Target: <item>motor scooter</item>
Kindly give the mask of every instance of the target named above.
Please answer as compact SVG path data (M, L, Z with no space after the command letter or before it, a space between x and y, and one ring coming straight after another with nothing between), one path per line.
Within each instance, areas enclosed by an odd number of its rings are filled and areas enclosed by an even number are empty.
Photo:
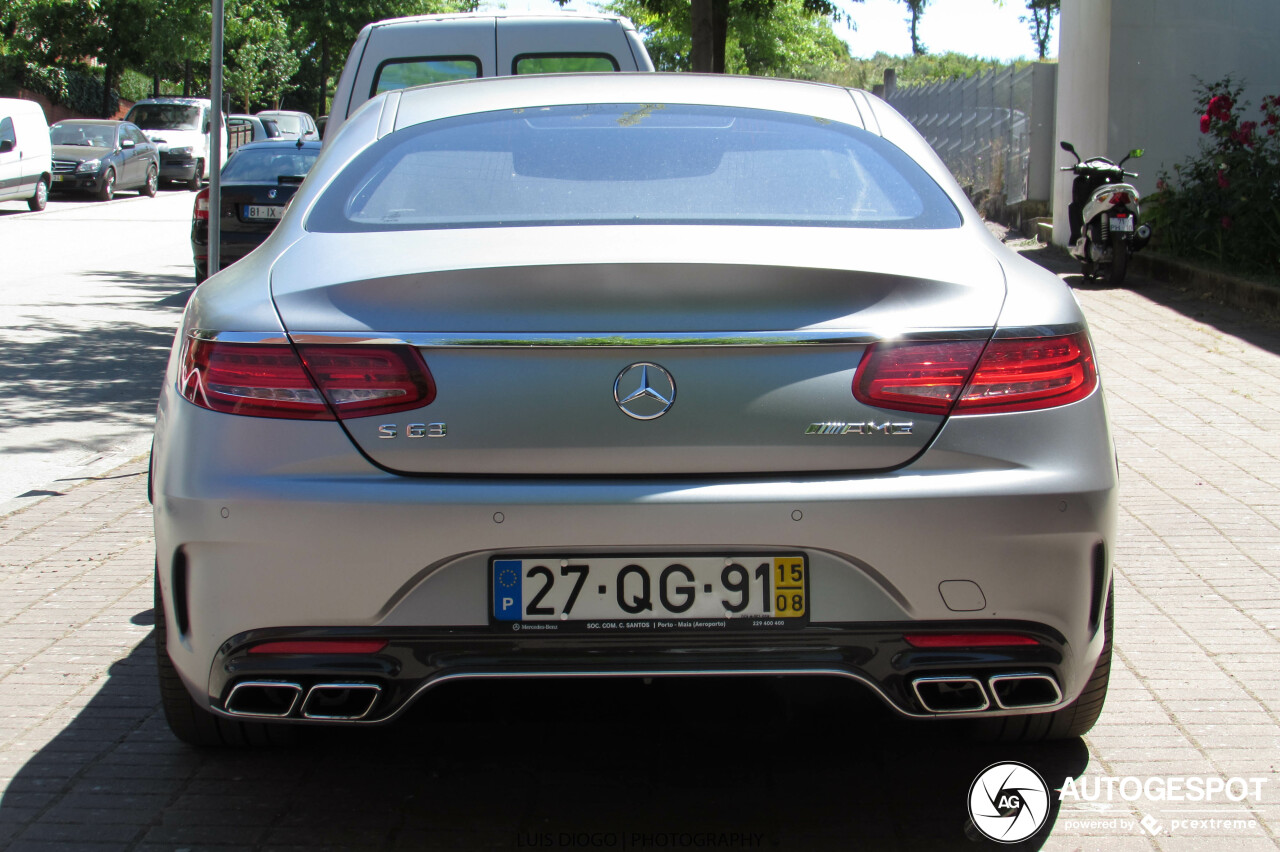
M1076 157L1076 163L1060 170L1073 172L1072 199L1067 211L1071 232L1067 251L1081 262L1084 279L1092 281L1104 278L1110 286L1122 286L1126 275L1129 256L1145 247L1152 235L1150 224L1139 224L1139 194L1132 184L1124 182L1124 178L1139 176L1123 169L1125 161L1143 156L1143 149L1133 149L1117 164L1104 157L1092 157L1083 161L1070 142L1060 141L1060 148Z

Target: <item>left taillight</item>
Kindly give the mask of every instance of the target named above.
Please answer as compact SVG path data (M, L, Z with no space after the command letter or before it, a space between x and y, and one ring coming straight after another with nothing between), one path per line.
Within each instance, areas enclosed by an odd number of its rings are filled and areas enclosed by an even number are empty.
M193 220L209 221L209 188L206 187L200 190L195 197L193 213Z
M984 345L981 341L915 341L872 345L853 376L853 395L862 403L887 409L936 414L989 414L1046 409L1086 398L1097 385L1097 372L1086 332L1067 335L993 340Z
M181 394L190 402L211 410L241 415L287 419L322 420L343 419L408 410L428 405L435 398L435 386L426 364L412 347L376 346L300 346L302 358L289 343L234 343L193 337L186 340L179 383Z

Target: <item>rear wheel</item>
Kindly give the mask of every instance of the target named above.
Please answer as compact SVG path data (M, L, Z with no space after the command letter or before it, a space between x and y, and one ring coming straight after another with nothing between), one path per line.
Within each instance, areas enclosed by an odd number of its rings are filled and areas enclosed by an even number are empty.
M45 209L48 199L49 185L48 181L42 178L37 184L35 194L28 201L29 209L34 212L37 212Z
M167 652L167 621L158 583L158 570L154 594L154 637L158 677L164 715L171 730L177 738L191 745L202 747L254 747L290 744L296 740L296 730L286 725L273 725L223 718L198 705L182 682Z
M154 165L149 165L147 171L146 180L140 191L142 195L149 197L156 197L159 182L158 177L158 171Z
M1112 653L1113 613L1113 589L1108 595L1103 627L1104 635L1103 649L1087 684L1077 699L1059 710L1048 713L1008 717L978 721L975 733L980 740L1001 742L1030 742L1066 739L1082 736L1091 729L1099 717L1103 708L1108 687Z
M113 199L115 190L116 176L113 169L108 169L104 177L102 185L97 194L98 199L104 201L109 201Z
M1124 236L1117 234L1111 234L1112 259L1108 281L1109 285L1115 287L1122 286L1126 276L1129 251L1128 242Z

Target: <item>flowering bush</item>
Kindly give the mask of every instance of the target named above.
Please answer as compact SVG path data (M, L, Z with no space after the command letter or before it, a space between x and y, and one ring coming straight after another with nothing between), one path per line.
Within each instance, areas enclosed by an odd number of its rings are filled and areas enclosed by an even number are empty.
M1273 95L1262 98L1260 121L1244 120L1249 105L1240 98L1243 88L1229 78L1196 87L1200 131L1205 137L1197 155L1174 167L1174 174L1160 173L1156 192L1149 199L1158 247L1175 256L1215 261L1228 268L1274 276L1280 273L1280 96Z

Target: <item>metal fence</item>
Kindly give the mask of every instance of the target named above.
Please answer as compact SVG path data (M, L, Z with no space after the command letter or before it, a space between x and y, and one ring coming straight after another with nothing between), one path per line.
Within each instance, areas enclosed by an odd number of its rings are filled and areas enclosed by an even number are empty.
M973 77L925 85L887 89L885 99L915 126L972 196L1002 199L1006 205L1029 201L1049 201L1054 159L1053 137L1057 65L1038 62L1018 70L1010 68Z

